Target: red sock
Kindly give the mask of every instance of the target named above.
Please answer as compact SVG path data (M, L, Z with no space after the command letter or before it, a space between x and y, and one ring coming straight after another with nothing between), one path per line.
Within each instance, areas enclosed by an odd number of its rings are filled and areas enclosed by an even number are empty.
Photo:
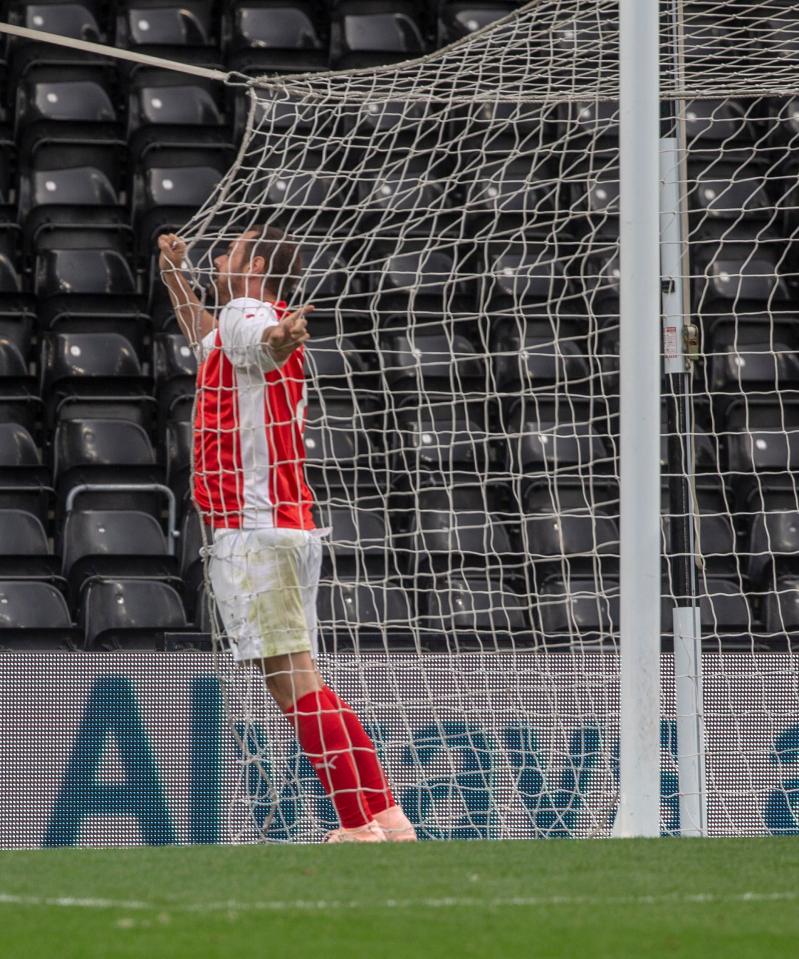
M343 827L354 828L365 825L373 818L367 799L361 790L358 771L354 759L350 737L339 709L331 704L324 690L302 696L286 713L294 724L299 741L326 792L331 798Z
M374 745L353 709L331 689L325 685L323 690L331 706L339 710L353 748L353 756L360 779L360 783L370 811L373 816L396 804Z

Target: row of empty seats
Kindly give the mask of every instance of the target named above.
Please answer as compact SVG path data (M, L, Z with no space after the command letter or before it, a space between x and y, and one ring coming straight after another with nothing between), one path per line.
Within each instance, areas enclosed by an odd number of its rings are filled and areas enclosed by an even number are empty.
M498 649L546 644L553 649L574 644L597 648L613 648L618 638L618 579L575 575L565 580L553 577L540 584L535 605L508 580L456 573L410 589L400 581L324 580L320 587L318 613L323 645L328 649L356 644L424 648L439 651L476 648ZM196 611L196 623L189 620L177 589L161 579L101 577L89 583L82 594L75 621L61 591L42 581L0 580L0 648L115 650L179 648L207 648L211 613L203 595ZM703 636L707 647L781 649L799 643L799 578L785 576L758 603L761 618L755 616L749 599L734 580L708 576L700 594ZM661 616L664 639L670 635L672 600L664 599Z
M320 68L376 65L420 56L435 46L450 43L514 11L522 4L501 0L434 0L430 3L411 0L338 0L332 2L237 0L227 5L204 0L187 0L182 4L136 0L114 5L117 15L109 14L108 5L97 0L80 0L72 5L18 0L7 4L9 20L35 29L150 52L163 48L197 49L213 57L224 51L229 67L250 72L289 70L304 72Z

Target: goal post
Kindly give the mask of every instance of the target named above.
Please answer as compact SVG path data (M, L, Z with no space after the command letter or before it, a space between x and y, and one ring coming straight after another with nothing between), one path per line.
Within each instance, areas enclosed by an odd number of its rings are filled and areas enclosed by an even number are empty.
M620 336L620 623L619 808L614 829L619 836L657 836L660 832L660 721L661 717L659 468L660 458L660 352L659 125L660 121L658 0L621 0L619 7L619 88Z

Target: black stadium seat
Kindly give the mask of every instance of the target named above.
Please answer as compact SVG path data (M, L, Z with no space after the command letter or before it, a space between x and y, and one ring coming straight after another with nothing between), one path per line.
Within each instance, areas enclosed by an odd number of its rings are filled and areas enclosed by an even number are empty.
M308 72L328 67L328 46L323 25L319 23L317 5L301 0L238 0L229 12L230 52L229 65L233 69L252 75L256 73Z
M56 428L53 446L53 472L57 495L57 514L60 521L65 516L72 498L71 508L144 510L157 518L165 506L165 493L151 488L164 483L164 471L156 462L156 453L148 434L139 423L111 418L79 418L62 420ZM112 490L102 489L102 485L118 487Z
M338 573L333 579L323 577L318 591L317 612L321 647L328 652L355 647L404 648L412 647L413 639L408 627L415 617L408 592L400 583L390 580L340 577Z
M66 37L99 43L108 43L107 37L98 3L93 0L85 0L85 2L55 3L51 2L28 2L20 5L23 23L25 27Z
M224 116L214 84L203 78L174 74L155 69L140 69L132 76L128 88L128 127L129 133L145 126L162 126L217 127L224 124Z
M129 2L118 4L119 12L117 31L118 42L127 47L169 46L180 47L202 47L213 46L216 40L212 12L212 4L207 0L186 0L180 3L170 3L166 0L129 0Z
M29 72L17 89L16 118L18 130L32 123L110 124L119 121L112 94L104 78L104 73L93 69L47 66Z
M476 408L469 409L450 403L444 403L437 407L422 404L417 407L402 407L388 419L388 439L390 446L391 473L395 488L406 488L407 484L441 486L462 481L468 483L486 475L490 469L491 449L491 438Z
M82 595L79 613L79 623L84 635L84 648L88 650L155 649L162 645L165 632L186 630L188 625L179 594L169 583L140 579L117 578L97 581L88 585Z
M448 648L455 653L460 648L475 648L488 649L522 645L531 640L533 628L527 598L514 588L512 579L495 573L486 575L473 573L436 576L419 589L420 606L420 638L423 645L433 650L443 651Z
M31 512L44 524L47 520L48 509L53 492L51 487L49 470L42 466L40 452L28 429L16 422L0 422L0 507L4 509L16 509Z
M62 558L62 571L69 584L71 600L76 603L82 589L94 580L121 577L141 579L156 579L178 585L177 558L170 554L166 538L158 522L146 513L124 510L75 510L67 516L63 527Z
M48 583L37 581L7 581L0 581L0 648L18 650L74 649L77 637L64 596L56 587Z
M553 578L544 583L539 592L537 610L544 641L552 645L568 645L574 641L582 644L589 642L613 647L617 639L619 624L619 585L617 577L605 576L597 580L593 576L575 575L566 580Z
M342 69L383 64L414 58L425 51L425 42L415 6L406 0L341 0L331 12L331 60L334 67Z
M60 586L59 567L58 560L52 553L43 524L38 517L27 511L15 509L0 509L0 580L19 579L31 581L39 579L53 582Z
M478 30L503 17L507 16L517 9L517 4L508 0L454 0L445 0L440 4L439 21L439 44L444 45L454 42Z
M52 425L57 418L83 418L130 419L143 425L151 418L155 402L151 395L151 379L143 373L141 364L129 340L117 333L96 334L66 333L49 335L43 343L41 362L41 391L46 400L48 423Z

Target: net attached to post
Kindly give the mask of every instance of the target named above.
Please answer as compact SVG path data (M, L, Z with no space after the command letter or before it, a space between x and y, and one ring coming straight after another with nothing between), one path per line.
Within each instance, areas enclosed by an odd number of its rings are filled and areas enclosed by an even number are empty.
M609 834L618 798L618 333L618 3L542 1L427 59L378 70L248 81L249 119L237 162L186 232L193 276L201 289L211 280L213 257L235 237L264 221L281 228L302 249L304 272L290 305L311 302L305 442L318 526L330 526L318 606L325 673L360 713L382 752L399 799L424 838L592 836ZM700 534L710 829L720 835L796 828L787 766L796 759L797 676L791 642L799 620L792 537L799 524L795 477L797 433L796 291L792 271L799 91L799 3L684 5L684 76L663 60L663 99L686 119L687 155L681 192L690 210L690 290L705 359L694 372L696 473L693 517ZM239 760L239 779L229 785L229 839L314 839L333 824L333 812L255 673L233 667L222 651L219 658ZM667 651L663 705L663 830L679 832L674 710ZM664 649L668 649L674 587L664 568ZM673 517L664 496L664 544Z

